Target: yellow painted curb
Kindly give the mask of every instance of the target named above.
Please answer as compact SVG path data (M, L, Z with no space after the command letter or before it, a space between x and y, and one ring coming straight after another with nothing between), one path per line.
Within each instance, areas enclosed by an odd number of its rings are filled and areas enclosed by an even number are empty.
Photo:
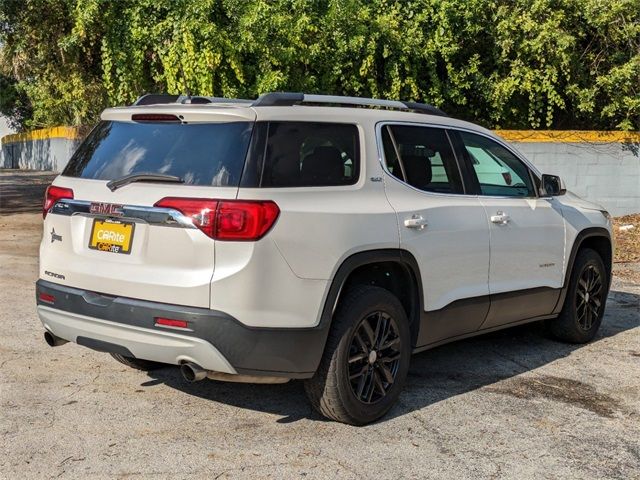
M20 142L58 138L73 140L81 138L80 128L76 127L59 126L50 128L36 130L27 132L5 135L1 140L1 144L3 145Z
M550 130L496 130L493 132L509 142L535 143L604 143L636 143L640 142L640 132L622 131L590 131L568 130L564 131Z

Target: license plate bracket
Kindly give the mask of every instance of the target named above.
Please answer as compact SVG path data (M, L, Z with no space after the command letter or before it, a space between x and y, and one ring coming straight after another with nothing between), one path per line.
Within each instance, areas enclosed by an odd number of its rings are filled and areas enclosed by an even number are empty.
M135 223L118 220L94 218L92 226L88 248L95 250L113 253L126 254L130 254L132 245L135 227Z

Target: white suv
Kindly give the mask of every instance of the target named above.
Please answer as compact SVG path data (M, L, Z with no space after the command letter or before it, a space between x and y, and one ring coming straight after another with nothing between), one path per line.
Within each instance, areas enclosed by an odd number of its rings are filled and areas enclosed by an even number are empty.
M107 353L135 368L148 369L164 364L179 365L186 380L212 379L261 383L303 379L311 403L323 415L345 423L364 424L382 417L397 400L407 374L411 354L447 342L522 323L544 320L555 337L575 343L592 340L602 320L611 276L612 250L610 217L604 209L565 192L558 177L540 174L515 150L483 127L450 118L432 106L407 102L273 92L253 101L198 97L144 96L134 106L109 109L47 191L44 206L44 235L40 250L40 279L37 283L37 308L49 345L58 346L69 341Z

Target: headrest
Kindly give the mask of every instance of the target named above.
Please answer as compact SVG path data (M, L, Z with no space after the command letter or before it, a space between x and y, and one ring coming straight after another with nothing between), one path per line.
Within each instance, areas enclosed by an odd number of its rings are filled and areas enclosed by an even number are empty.
M344 179L344 161L340 152L337 148L330 146L323 146L321 147L316 147L312 153L304 158L301 171L301 178L304 183L310 185L332 185L341 184Z
M402 160L407 178L407 183L417 188L426 188L432 179L432 171L430 159L426 156L406 155L402 155Z

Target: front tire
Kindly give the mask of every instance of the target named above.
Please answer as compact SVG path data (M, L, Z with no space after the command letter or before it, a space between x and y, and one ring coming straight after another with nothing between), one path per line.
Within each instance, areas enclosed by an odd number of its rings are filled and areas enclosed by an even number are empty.
M405 382L410 362L411 346L409 323L403 307L397 298L387 290L373 286L358 286L347 292L338 306L320 365L314 377L305 382L305 389L312 406L325 417L347 424L362 425L375 421L387 413L395 403Z
M608 290L609 280L603 261L597 252L585 247L578 252L573 268L563 309L558 318L548 321L548 328L553 337L559 340L571 343L585 343L590 341L595 337L603 318Z

